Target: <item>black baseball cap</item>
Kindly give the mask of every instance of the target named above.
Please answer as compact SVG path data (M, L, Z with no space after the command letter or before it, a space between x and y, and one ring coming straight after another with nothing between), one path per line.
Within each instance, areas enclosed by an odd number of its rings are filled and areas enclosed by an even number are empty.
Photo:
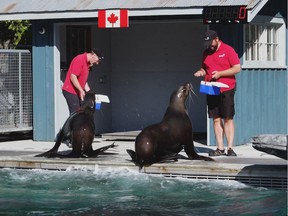
M217 37L218 37L218 36L217 32L212 30L208 30L208 32L207 30L204 37L204 41L203 45L207 47L211 45L212 41Z
M101 49L97 48L93 48L92 51L94 53L98 56L99 60L103 61L104 59L104 57Z

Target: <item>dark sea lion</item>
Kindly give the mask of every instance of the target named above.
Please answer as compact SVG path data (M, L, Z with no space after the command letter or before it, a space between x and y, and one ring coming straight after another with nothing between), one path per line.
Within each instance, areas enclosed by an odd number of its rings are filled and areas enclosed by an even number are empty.
M182 86L181 86L172 93L170 97L170 102L162 121L158 124L154 124L144 128L136 138L135 145L135 153L133 150L127 149L127 153L131 156L132 160L140 169L144 166L148 166L154 163L172 160L176 160L182 157L178 153L184 148L185 152L189 158L185 159L213 161L211 158L198 155L195 151L194 147L192 125L185 104L187 98L192 90L192 85L188 83Z
M58 134L54 147L50 150L41 154L35 156L38 157L62 157L60 158L69 157L97 157L98 155L106 150L115 146L114 143L110 145L100 148L96 150L93 150L92 145L94 139L95 133L95 127L93 115L95 111L95 93L91 91L86 93L83 104L82 104L80 109L71 114L64 124L62 128ZM57 153L58 149L62 142L67 140L71 141L72 147L72 152L66 155L61 154Z

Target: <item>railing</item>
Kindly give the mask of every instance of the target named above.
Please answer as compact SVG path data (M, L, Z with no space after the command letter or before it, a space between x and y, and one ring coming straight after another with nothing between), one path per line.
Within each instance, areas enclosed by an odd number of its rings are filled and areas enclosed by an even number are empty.
M30 51L26 50L0 50L0 132L10 132L19 131L32 130L32 64L31 55Z

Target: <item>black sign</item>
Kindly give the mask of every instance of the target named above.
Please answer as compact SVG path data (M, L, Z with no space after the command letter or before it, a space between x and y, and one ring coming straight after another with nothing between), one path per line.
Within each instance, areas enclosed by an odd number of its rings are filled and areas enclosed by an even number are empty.
M206 24L225 23L230 24L236 24L247 23L247 11L246 6L208 6L203 8L203 23Z

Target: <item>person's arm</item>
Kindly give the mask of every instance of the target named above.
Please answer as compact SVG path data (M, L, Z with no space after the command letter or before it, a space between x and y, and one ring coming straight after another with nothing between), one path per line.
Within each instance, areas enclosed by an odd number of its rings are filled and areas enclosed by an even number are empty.
M86 92L90 91L90 87L87 81L85 85L85 90Z
M82 88L78 80L76 75L72 74L71 73L70 79L76 89L78 90L80 98L82 101L84 100L85 92Z
M223 71L213 71L212 74L212 78L217 80L218 79L221 77L233 76L234 75L240 72L241 68L240 64L236 64L238 65L234 65L230 68Z
M206 72L204 64L204 60L206 55L205 52L203 52L201 64L201 68L193 74L195 75L193 76L198 77L202 77L206 76L207 72Z
M202 77L206 75L206 73L205 69L201 68L201 69L194 73L194 76L198 77Z

